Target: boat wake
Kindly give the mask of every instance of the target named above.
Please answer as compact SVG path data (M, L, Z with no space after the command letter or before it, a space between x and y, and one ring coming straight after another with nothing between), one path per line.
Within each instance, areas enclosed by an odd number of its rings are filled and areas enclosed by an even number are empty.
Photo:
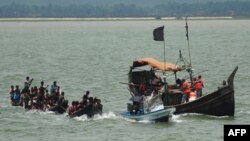
M83 115L79 117L74 117L74 119L81 121L93 121L97 120L112 119L118 119L119 117L114 113L110 111L106 113L103 113L102 115L98 114L93 116L95 117L91 118L88 118L87 115Z
M169 121L172 122L180 123L185 121L180 119L181 116L179 115L172 115L170 119L169 117Z
M188 116L193 117L191 116L195 117L199 117L209 119L213 118L211 119L215 118L216 119L221 119L230 118L230 116L218 116L210 115L195 113L183 113L185 114L173 115L173 116L177 118L177 119L181 117L187 117Z
M125 118L121 116L120 118L121 118L129 122L136 123L134 122L139 123L147 124L150 123L155 123L155 121L146 120L145 118L145 120L141 120L139 121L127 118Z

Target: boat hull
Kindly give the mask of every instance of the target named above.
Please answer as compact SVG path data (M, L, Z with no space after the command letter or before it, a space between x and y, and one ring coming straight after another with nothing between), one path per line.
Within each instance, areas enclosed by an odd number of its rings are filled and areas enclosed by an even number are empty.
M120 114L125 118L134 120L139 121L151 121L162 122L166 122L170 119L169 118L174 110L174 108L166 108L168 109L164 109L153 112L148 113L144 114L140 114L136 115L130 114L130 112L124 112Z
M90 105L86 107L77 111L72 114L71 114L68 116L73 118L74 117L78 117L83 115L87 115L87 117L91 118L96 114L102 114L102 110L98 109L96 109L91 105Z
M176 111L173 113L175 114L190 113L198 113L210 115L219 116L234 116L235 103L234 102L234 89L229 86L225 86L221 88L214 92L199 98L191 102L189 102L182 104L176 105Z
M61 106L57 106L59 105L52 107L47 110L52 111L58 114L62 114L66 112L66 108L65 108Z
M52 107L47 110L52 111L58 114L62 114L66 112L68 107L68 100L65 100L61 105L57 105Z

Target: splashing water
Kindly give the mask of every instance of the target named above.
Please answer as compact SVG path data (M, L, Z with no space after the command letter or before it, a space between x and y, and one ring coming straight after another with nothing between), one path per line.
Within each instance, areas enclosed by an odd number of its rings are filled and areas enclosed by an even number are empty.
M180 119L181 115L173 115L171 116L173 117L169 118L170 122L174 122L178 123L185 122L185 121Z
M76 120L83 121L88 121L97 120L112 119L118 119L119 117L112 112L111 111L107 113L102 113L104 114L100 115L99 114L94 116L93 118L89 118L85 115L83 115L79 117L75 117Z

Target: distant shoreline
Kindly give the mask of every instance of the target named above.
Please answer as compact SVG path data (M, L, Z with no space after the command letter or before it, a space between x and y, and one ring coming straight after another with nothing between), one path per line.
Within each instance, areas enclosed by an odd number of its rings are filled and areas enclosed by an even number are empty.
M162 17L158 18L154 17L117 17L113 18L0 18L0 22L5 21L135 21L142 20L140 21L151 20L178 20L186 18L184 17ZM235 19L250 19L250 17L234 17L227 16L223 17L188 17L189 20L218 20Z

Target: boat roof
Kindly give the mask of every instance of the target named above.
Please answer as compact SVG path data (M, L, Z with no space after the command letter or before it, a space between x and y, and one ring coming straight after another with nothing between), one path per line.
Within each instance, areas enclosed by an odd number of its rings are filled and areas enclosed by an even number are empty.
M172 63L167 62L166 61L164 66L164 62L161 62L153 58L140 58L142 59L135 60L133 63L133 67L140 67L144 66L149 65L154 68L156 68L163 71L179 71L183 70L183 69Z

